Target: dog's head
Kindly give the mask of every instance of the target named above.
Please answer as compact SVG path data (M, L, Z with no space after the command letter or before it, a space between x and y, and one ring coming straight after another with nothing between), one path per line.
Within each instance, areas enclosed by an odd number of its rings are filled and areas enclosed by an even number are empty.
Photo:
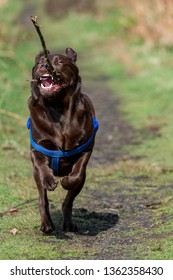
M65 89L71 88L75 91L78 87L80 83L79 71L75 64L77 60L77 55L75 51L70 48L66 48L66 56L58 54L48 54L49 59L53 67L57 78L54 82L53 76L49 73L51 73L48 62L46 60L43 52L41 52L36 56L35 60L35 64L32 70L32 79L35 81L32 81L33 95L37 100L40 94L46 98L51 98L61 93L65 92Z

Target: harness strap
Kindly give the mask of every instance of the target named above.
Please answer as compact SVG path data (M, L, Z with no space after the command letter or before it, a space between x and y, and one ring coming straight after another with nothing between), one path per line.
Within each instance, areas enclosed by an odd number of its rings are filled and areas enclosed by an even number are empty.
M53 171L55 176L59 176L60 173L59 170L60 157L52 157L51 160L51 168Z
M58 171L59 167L59 162L60 158L62 158L72 156L82 152L90 145L93 140L96 133L98 129L99 125L98 121L93 116L92 121L94 129L92 134L90 138L85 143L78 147L72 150L63 151L57 150L49 150L36 143L32 137L31 123L31 119L29 117L27 123L27 127L30 131L30 142L32 147L37 151L43 154L52 158L51 163L51 167L54 172L54 173L57 177L59 173Z

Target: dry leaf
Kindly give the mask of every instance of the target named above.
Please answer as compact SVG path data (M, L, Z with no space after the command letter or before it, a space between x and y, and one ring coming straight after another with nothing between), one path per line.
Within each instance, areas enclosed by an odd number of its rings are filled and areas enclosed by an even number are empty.
M14 228L10 230L10 234L11 233L14 235L16 235L19 231L15 228Z
M14 214L18 213L18 209L16 208L11 208L9 211L9 213L13 215Z

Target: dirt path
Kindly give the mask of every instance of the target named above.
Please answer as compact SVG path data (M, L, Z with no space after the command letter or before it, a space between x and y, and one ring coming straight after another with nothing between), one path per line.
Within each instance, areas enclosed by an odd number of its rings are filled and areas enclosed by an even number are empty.
M97 135L95 148L90 163L91 166L99 166L103 168L114 163L124 156L122 149L124 146L130 144L133 140L133 130L131 126L122 121L118 106L120 101L116 98L112 96L110 92L101 85L101 81L98 81L99 87L94 87L85 90L87 91L91 97L95 107L97 117L100 125ZM88 232L88 236L83 237L81 242L85 242L87 248L90 241L97 252L94 258L97 259L119 259L123 258L122 248L120 255L115 248L115 243L117 248L117 241L121 246L121 228L123 224L121 218L118 214L119 210L115 207L123 207L118 196L116 198L114 187L115 182L104 182L104 186L100 186L96 191L91 191L91 201L93 193L93 202L88 201L88 209L93 209L93 203L96 210L98 211L90 213L84 211L85 216L88 216L90 225ZM105 192L104 187L110 187L110 191ZM123 239L123 244L126 242Z
M106 89L102 83L102 78L100 77L97 81L98 86L94 86L83 90L89 95L93 102L95 107L96 113L97 118L99 122L99 129L97 135L95 147L90 163L92 166L97 165L109 165L117 161L124 155L122 149L124 145L132 144L133 140L133 131L132 127L128 124L122 121L121 115L119 111L118 106L120 101L117 97L113 97L110 92Z

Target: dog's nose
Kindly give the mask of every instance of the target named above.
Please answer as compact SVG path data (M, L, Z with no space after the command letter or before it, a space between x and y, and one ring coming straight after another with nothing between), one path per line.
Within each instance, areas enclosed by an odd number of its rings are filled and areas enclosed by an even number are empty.
M48 63L45 63L44 67L47 69L49 67Z

